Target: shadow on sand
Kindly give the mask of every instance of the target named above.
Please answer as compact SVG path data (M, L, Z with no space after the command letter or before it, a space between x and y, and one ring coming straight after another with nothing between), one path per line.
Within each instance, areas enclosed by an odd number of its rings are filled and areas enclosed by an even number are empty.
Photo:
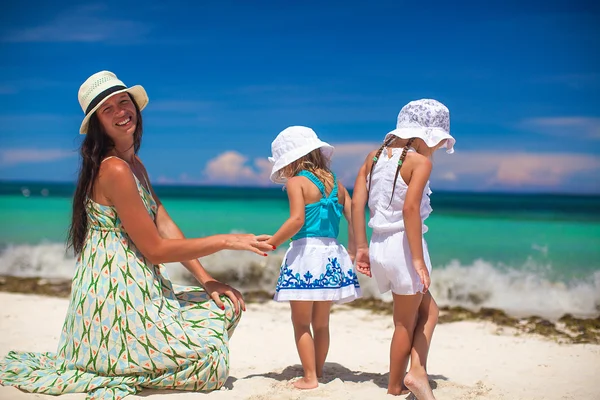
M387 388L388 382L388 377L389 373L384 374L360 371L353 371L337 363L325 362L323 377L318 380L322 384L326 384L336 379L339 379L344 382L353 382L357 383L372 382L380 388ZM253 374L247 376L241 379L246 379L254 377L264 377L280 381L287 381L303 375L303 370L301 365L298 364L286 367L282 372L271 372L260 374ZM445 381L449 379L442 375L433 375L429 374L429 381L433 390L437 388L436 380L441 380ZM416 399L412 395L407 399Z

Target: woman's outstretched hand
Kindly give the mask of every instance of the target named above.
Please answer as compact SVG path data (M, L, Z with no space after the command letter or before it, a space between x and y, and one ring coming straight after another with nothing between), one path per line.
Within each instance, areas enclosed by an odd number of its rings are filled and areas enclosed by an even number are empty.
M253 252L263 256L267 256L266 252L275 250L274 246L266 242L272 236L266 235L240 234L227 234L225 240L225 248L231 250L245 250Z
M372 276L370 267L370 263L369 252L368 248L358 248L356 251L356 267L357 271L369 277Z
M216 280L212 280L205 282L203 286L205 290L217 305L217 306L223 310L225 310L225 306L223 302L220 298L221 295L224 295L230 298L234 306L235 312L237 314L241 312L240 309L246 312L246 306L242 295L239 291L232 287Z

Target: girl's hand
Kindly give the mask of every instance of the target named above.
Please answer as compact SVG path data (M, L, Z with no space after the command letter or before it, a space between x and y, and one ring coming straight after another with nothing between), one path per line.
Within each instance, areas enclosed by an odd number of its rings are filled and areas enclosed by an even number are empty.
M263 256L267 255L265 252L274 250L274 246L266 242L272 237L268 235L262 235L256 236L252 234L229 234L225 236L225 249L234 250L244 250L251 251Z
M423 260L415 261L413 259L413 264L416 271L424 287L423 289L423 293L427 292L431 282L430 276L427 267L424 262Z
M225 306L221 299L220 300L220 295L224 295L230 298L234 306L236 314L240 313L240 306L242 311L246 311L246 306L242 295L239 291L228 285L223 283L216 280L211 280L203 284L205 290L210 296L217 305L217 306L223 310L225 310Z
M357 271L369 277L373 276L371 275L369 253L368 248L359 248L356 252L356 267Z

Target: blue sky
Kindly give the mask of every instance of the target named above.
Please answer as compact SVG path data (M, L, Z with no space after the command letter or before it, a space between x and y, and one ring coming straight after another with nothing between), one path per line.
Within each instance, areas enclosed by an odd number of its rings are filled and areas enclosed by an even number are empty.
M433 187L447 190L600 193L600 22L600 7L590 1L416 2L399 1L289 2L243 1L187 2L183 1L153 2L104 1L95 3L30 1L6 4L0 17L0 180L74 181L77 169L78 128L83 115L76 98L79 86L89 75L104 69L114 71L127 85L143 84L151 102L143 113L145 130L141 154L154 183L187 184L268 185L270 144L279 131L290 125L307 125L336 147L333 166L344 182L351 185L362 159L395 125L397 113L409 100L434 97L447 105L451 113L451 130L457 141L455 155L435 154Z

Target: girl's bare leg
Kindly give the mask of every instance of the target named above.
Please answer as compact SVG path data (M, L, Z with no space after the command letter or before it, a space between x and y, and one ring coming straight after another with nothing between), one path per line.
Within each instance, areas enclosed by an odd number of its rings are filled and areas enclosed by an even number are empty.
M409 390L420 400L434 400L435 398L429 383L428 376L426 370L427 359L432 337L439 315L439 309L435 301L429 292L424 295L421 303L419 307L419 318L414 332L410 360L410 369L404 379L404 383Z
M313 338L310 330L310 326L312 319L313 301L290 301L292 321L294 329L295 340L298 352L304 372L304 376L292 384L299 389L309 389L316 388L318 384L316 372L315 349Z
M315 356L316 364L316 374L318 378L323 377L323 368L328 352L330 343L329 322L330 311L332 302L330 301L317 301L313 303L312 324L312 329L314 337Z
M423 295L419 293L414 295L401 295L393 294L393 317L395 328L391 343L390 356L390 370L388 388L388 394L399 395L402 393L403 382L412 346L413 336L417 319L419 306L421 302Z

